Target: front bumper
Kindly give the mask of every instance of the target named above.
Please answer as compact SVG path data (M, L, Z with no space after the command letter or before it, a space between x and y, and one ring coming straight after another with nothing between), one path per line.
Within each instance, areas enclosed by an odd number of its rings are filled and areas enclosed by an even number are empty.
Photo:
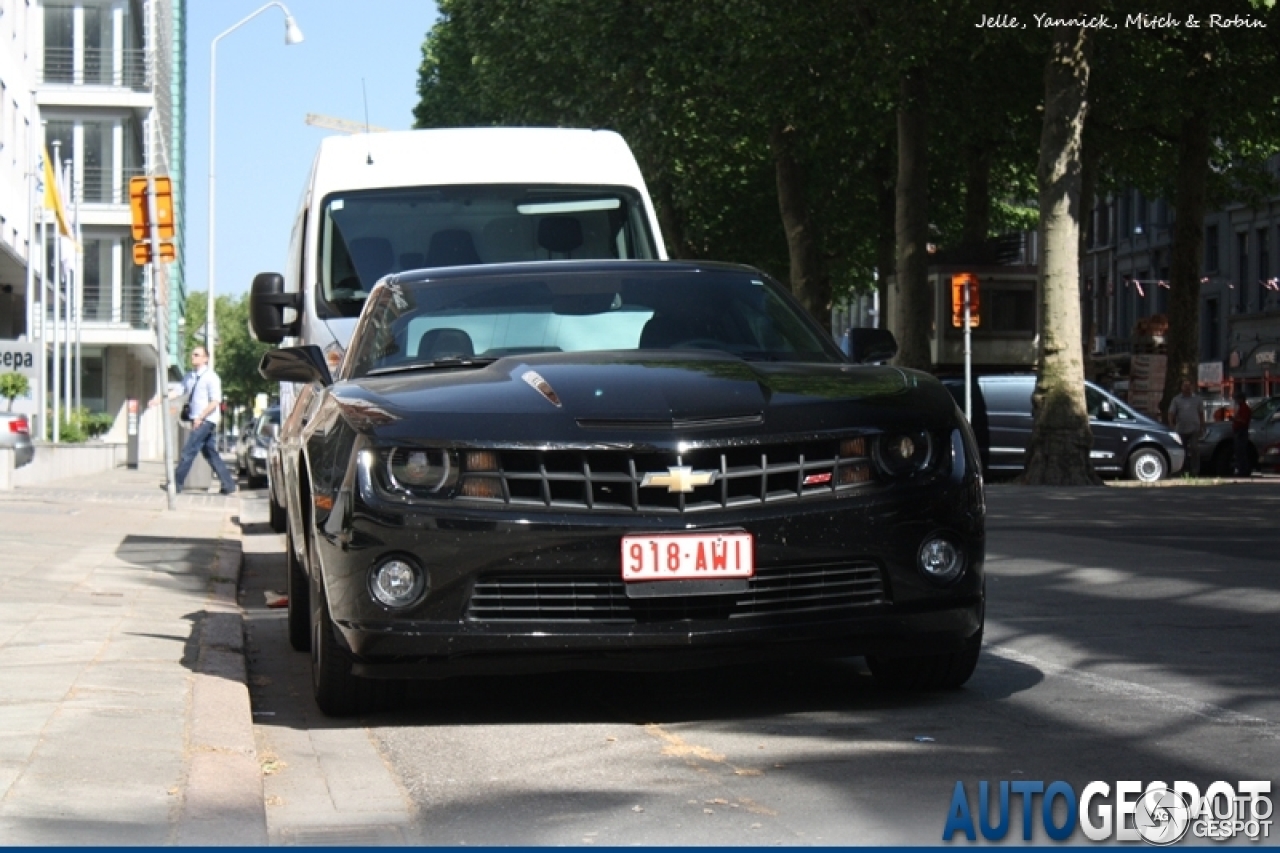
M984 512L981 482L972 476L957 481L942 474L926 483L878 488L818 502L782 504L707 516L604 515L467 509L452 505L428 511L386 506L345 494L317 532L317 547L326 595L341 642L353 652L355 673L367 677L440 677L468 673L501 673L575 669L681 669L747 660L957 651L976 638L984 620ZM621 579L620 538L627 533L685 532L733 528L752 533L758 574L747 590L694 593L656 600L632 597ZM430 574L430 591L421 603L399 614L377 604L369 594L369 569L392 555L409 556ZM940 532L963 547L965 572L951 584L939 585L918 569L921 542ZM504 610L501 596L510 595L518 603Z

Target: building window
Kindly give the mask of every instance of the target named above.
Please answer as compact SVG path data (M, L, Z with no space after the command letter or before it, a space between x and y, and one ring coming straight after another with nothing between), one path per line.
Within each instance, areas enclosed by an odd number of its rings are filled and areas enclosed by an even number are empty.
M1249 270L1248 255L1248 232L1238 232L1236 235L1237 239L1236 276L1235 288L1237 297L1237 309L1240 314L1248 310L1248 285Z
M1207 361L1221 360L1220 346L1218 332L1220 311L1218 298L1209 298L1205 303L1202 344L1203 359Z
M1216 273L1219 269L1219 230L1217 224L1206 227L1204 262L1205 272L1210 273Z
M1035 334L1035 302L1034 289L1029 288L994 288L982 294L982 313L987 315L982 319L992 333L1022 333Z
M1269 297L1272 292L1267 287L1266 283L1271 274L1269 255L1269 228L1259 228L1256 233L1258 260L1258 306L1267 307L1272 301Z

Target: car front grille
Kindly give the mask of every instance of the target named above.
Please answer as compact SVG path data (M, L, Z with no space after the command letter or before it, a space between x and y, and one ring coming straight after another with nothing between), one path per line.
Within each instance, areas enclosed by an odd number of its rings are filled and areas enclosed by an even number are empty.
M482 622L616 622L625 623L712 619L734 619L793 614L879 604L886 600L881 570L871 561L848 562L758 569L744 593L648 598L629 598L620 576L599 573L509 574L484 576L475 583L465 618Z
M867 486L875 482L874 470L867 452L868 439L856 438L842 441L829 439L774 444L697 448L680 452L638 452L622 450L546 450L504 449L488 452L492 470L479 471L464 469L455 500L498 505L609 512L684 513L754 506L775 502L827 497L837 492Z

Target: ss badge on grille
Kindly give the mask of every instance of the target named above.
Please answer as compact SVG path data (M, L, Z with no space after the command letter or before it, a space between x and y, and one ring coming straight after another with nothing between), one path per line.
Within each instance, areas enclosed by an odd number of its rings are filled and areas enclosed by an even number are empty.
M695 471L689 467L669 467L666 473L657 474L653 473L644 474L640 487L666 487L670 493L682 492L687 493L693 492L695 487L700 486L711 485L715 479L716 471Z

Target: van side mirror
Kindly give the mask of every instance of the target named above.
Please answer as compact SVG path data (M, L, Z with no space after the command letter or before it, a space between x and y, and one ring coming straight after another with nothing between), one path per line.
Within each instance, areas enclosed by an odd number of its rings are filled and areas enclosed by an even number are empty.
M856 363L867 363L886 362L892 359L898 352L898 346L895 338L889 330L878 328L850 328L849 333L849 358Z
M255 339L265 343L279 343L287 336L298 335L300 323L298 313L301 306L301 293L285 293L283 276L277 273L261 273L254 277L250 291L249 310L250 327ZM293 309L295 313L294 320L285 322L285 309Z
M1108 421L1113 421L1116 417L1116 410L1114 405L1108 400L1104 400L1100 403L1097 416L1099 420Z
M318 346L311 345L296 347L288 347L268 351L263 356L259 365L259 373L265 379L281 382L308 383L317 382L326 387L332 384L332 379L322 351Z

